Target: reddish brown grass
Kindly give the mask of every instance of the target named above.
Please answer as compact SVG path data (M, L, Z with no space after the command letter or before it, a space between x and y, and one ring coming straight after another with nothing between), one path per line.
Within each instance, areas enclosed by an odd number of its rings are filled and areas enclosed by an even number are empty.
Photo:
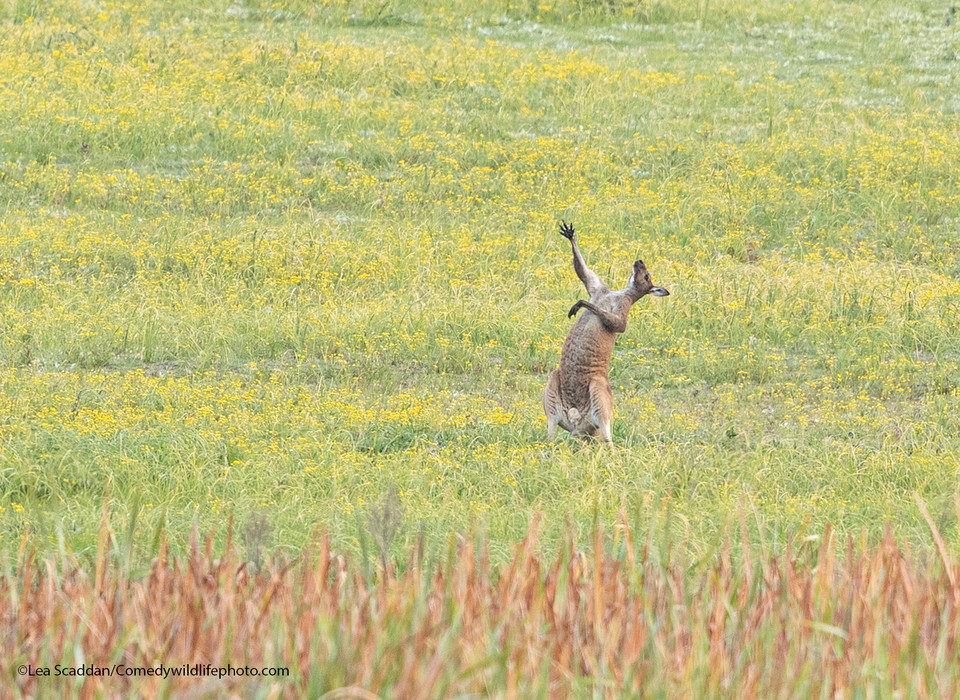
M888 532L878 547L861 547L848 540L840 555L829 529L816 546L788 547L782 556L748 557L749 548L726 544L707 563L688 569L630 529L623 519L613 542L597 531L589 555L568 540L549 561L538 555L536 522L507 565L491 568L486 549L463 540L452 543L445 561L428 566L419 547L399 573L393 567L367 579L355 561L331 552L327 540L297 559L274 558L259 574L238 560L232 545L217 559L209 536L203 546L194 538L189 556L175 559L162 550L146 576L131 578L112 556L101 554L90 568L73 561L37 561L25 549L15 573L0 579L0 683L3 697L323 697L433 698L473 694L507 698L597 696L739 697L851 697L858 690L870 697L955 697L958 691L958 559L951 559L937 533L926 563L899 546ZM287 678L41 678L17 675L20 664L52 667L125 663L127 667L192 664L289 667Z

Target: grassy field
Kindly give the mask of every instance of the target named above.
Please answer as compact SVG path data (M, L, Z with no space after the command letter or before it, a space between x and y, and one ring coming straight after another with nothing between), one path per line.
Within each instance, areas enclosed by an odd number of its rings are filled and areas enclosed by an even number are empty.
M743 503L753 542L777 549L787 537L819 537L826 524L876 543L886 525L907 542L930 541L912 493L922 496L949 545L957 541L956 489L960 442L960 209L957 30L941 3L745 2L409 3L19 2L0 5L0 551L15 558L27 528L40 554L89 554L96 548L102 504L143 561L155 553L161 529L176 552L184 552L192 523L222 533L231 513L266 545L295 553L323 528L336 550L407 552L419 532L441 544L454 532L484 531L493 562L504 562L537 511L544 515L540 542L551 552L567 527L584 536L595 519L610 528L622 506L641 522L670 512L694 556L713 552ZM539 395L568 329L567 308L584 294L555 225L560 217L576 222L586 259L610 284L623 285L637 256L672 296L639 303L612 359L615 453L562 436L548 444ZM397 534L383 542L369 507L391 492Z

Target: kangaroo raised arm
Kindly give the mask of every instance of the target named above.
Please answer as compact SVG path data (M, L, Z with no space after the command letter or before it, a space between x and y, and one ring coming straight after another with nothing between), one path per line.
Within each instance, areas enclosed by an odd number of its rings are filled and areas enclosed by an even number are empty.
M543 394L543 404L548 424L548 437L552 442L558 425L573 434L585 438L593 436L599 431L603 440L611 445L612 394L607 376L616 334L625 332L628 312L633 304L645 295L668 296L668 290L653 285L642 259L635 262L627 288L612 292L586 264L579 250L573 226L561 220L559 232L571 242L574 268L590 296L590 301L580 300L570 309L568 316L573 318L581 308L586 310L573 325L563 345L559 368L550 375Z

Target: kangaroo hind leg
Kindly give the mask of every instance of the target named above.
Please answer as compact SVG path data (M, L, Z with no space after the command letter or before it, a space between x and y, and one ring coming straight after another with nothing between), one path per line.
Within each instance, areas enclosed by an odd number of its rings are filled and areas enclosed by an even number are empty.
M548 433L548 440L552 442L555 438L556 430L558 424L563 413L563 409L560 401L559 378L559 370L554 370L550 375L546 386L543 393L543 407L547 421Z
M613 412L612 407L612 394L609 383L605 377L601 379L595 379L590 382L590 402L591 406L590 415L591 420L598 429L602 438L607 444L612 446L612 439L611 424Z

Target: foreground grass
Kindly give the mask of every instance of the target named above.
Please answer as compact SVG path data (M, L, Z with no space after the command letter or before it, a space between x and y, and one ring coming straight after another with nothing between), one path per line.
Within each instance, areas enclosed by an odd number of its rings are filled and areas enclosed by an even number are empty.
M15 681L9 697L229 697L341 697L440 698L478 694L484 697L807 697L954 697L960 681L958 561L941 548L941 556L925 561L899 547L889 531L877 547L840 542L828 527L822 539L795 540L781 553L751 558L744 517L742 547L729 543L702 562L686 561L676 553L683 548L664 520L633 528L622 518L610 540L597 531L587 552L569 538L550 559L538 555L536 523L505 565L493 567L485 544L451 537L446 551L430 553L423 543L408 553L400 573L392 564L375 574L367 563L332 553L328 538L299 557L270 559L263 570L241 561L228 535L225 555L214 559L212 535L202 546L194 534L188 557L170 557L164 545L146 575L131 573L128 545L118 546L103 524L96 560L79 565L72 557L37 561L25 538L17 567L0 579L0 674ZM162 677L93 675L94 667L159 668L160 664L290 670L286 676ZM52 669L50 677L17 676L18 665ZM52 675L56 666L88 669L85 676Z
M710 550L744 498L763 527L819 535L828 521L841 532L878 538L886 524L907 540L923 541L926 531L910 494L921 493L948 540L956 540L960 294L956 34L938 5L800 3L793 5L700 4L610 5L614 13L482 3L446 6L312 4L281 9L250 5L105 2L4 5L0 39L0 550L13 552L28 526L47 550L90 551L96 546L100 504L109 497L114 530L135 523L139 548L163 527L181 552L193 522L210 529L231 514L267 518L274 543L296 551L322 523L337 548L359 549L370 504L395 485L405 521L398 552L421 531L441 538L482 524L495 561L503 561L535 512L545 513L543 541L554 547L570 520L583 534L595 516L610 525L622 503L648 516L667 504L685 522L694 555ZM610 283L624 284L632 260L641 256L672 296L639 305L611 365L616 404L614 455L563 439L547 445L538 397L570 324L564 312L582 294L554 225L560 216L576 221L587 258Z

